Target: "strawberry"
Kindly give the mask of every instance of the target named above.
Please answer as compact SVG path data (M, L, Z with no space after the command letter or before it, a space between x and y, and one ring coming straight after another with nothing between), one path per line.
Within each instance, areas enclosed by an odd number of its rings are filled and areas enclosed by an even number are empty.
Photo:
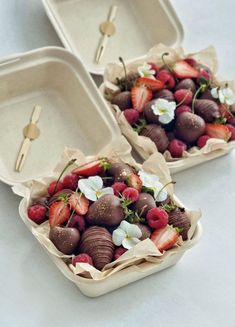
M153 91L158 91L164 88L164 84L163 81L156 79L154 79L146 77L141 77L136 81L136 85L141 86L141 85L145 86Z
M184 60L180 60L174 64L172 68L176 77L181 79L186 78L196 78L199 76L199 72L185 61Z
M235 126L234 126L230 124L226 124L226 126L229 130L231 133L231 135L230 140L233 141L235 140Z
M184 61L186 61L190 66L195 67L197 63L197 61L195 59L191 58L185 58Z
M69 203L72 209L79 215L84 215L87 213L89 206L89 201L85 196L80 193L74 192L74 193L70 195L69 199Z
M172 89L175 87L175 81L173 76L168 70L164 69L163 69L159 71L157 75L157 79L163 81L167 89L171 90Z
M231 136L231 132L229 130L225 125L219 124L206 124L206 134L212 138L217 138L222 139L226 141L228 141L229 140Z
M153 95L151 90L145 87L141 86L136 86L132 88L131 92L131 96L134 109L135 109L140 112L143 112L143 109L146 104L152 99Z
M109 164L108 162L105 158L103 159L99 159L85 164L73 170L72 173L77 175L79 176L83 176L87 177L97 175L101 175L105 170L109 168Z
M151 235L151 239L160 252L162 252L171 248L175 245L178 239L179 235L179 233L176 228L171 227L173 226L167 225L166 226L160 229L155 230Z
M56 201L50 206L49 211L49 223L51 227L53 227L57 225L60 225L67 221L69 221L68 220L70 216L70 209L66 201Z
M128 186L135 188L136 190L140 192L142 188L142 182L138 175L137 175L133 173L134 174L132 174L127 178L127 182Z
M151 66L151 70L154 70L156 75L156 73L157 73L159 69L157 65L157 64L150 62L147 63Z

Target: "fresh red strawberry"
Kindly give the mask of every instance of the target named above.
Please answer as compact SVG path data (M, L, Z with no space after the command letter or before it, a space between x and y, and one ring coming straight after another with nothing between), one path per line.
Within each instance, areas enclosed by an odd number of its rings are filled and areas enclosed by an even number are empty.
M174 94L175 99L178 104L180 103L180 104L184 105L188 105L192 102L193 96L193 94L191 90L187 89L181 89L177 90Z
M89 201L85 196L80 193L74 192L74 193L70 195L69 199L69 203L72 209L79 215L84 215L87 213L89 206Z
M149 78L147 77L141 77L136 81L136 85L141 86L141 85L145 86L153 91L158 91L164 88L164 84L161 80Z
M152 228L157 229L159 229L165 227L168 223L169 218L168 214L164 209L160 208L151 208L147 213L147 217L146 215L148 225Z
M31 206L30 206L27 211L28 215L29 218L37 224L40 224L46 220L46 212L47 210L45 206L40 204L35 204Z
M186 112L191 112L191 108L190 107L185 105L183 105L179 106L177 109L176 107L175 114L177 118L181 113Z
M87 177L101 174L108 168L109 164L107 160L105 159L97 159L99 160L92 161L81 166L73 170L72 173L77 175L79 176L83 176Z
M57 181L52 181L49 185L47 191L49 195L52 195L57 192L62 190L63 188L64 187L62 182L60 180L57 184Z
M187 149L187 145L183 142L182 141L177 139L172 139L168 147L169 152L170 152L172 157L175 158L181 158L183 154L183 152Z
M234 126L230 124L229 124L224 125L228 128L231 133L231 137L230 140L235 140L235 126Z
M121 246L117 248L116 248L114 252L114 256L113 259L116 260L123 254L128 250L126 249Z
M154 70L156 75L156 73L157 73L159 69L157 65L154 63L151 62L147 63L151 66L151 70Z
M208 140L209 138L210 140L210 136L206 135L203 135L199 137L197 141L197 145L200 149L204 147L206 144Z
M130 200L134 203L135 202L139 199L139 194L138 190L132 187L127 187L122 193L123 197L126 199Z
M184 61L186 61L189 65L193 67L196 66L197 62L195 59L191 58L185 58Z
M231 136L231 132L229 130L225 125L219 124L206 124L206 134L212 138L217 138L222 139L226 141L228 141L229 140Z
M131 90L131 96L134 109L135 109L140 112L143 112L143 109L146 104L152 99L153 95L151 90L145 87L141 86L134 86Z
M63 182L63 188L65 189L69 189L75 191L78 185L79 176L76 174L69 174L71 175L66 175L63 179L62 184Z
M179 235L178 230L172 227L173 226L166 225L166 226L160 229L155 230L151 235L151 239L160 252L162 252L171 248L175 245L178 239Z
M114 189L114 193L116 196L120 196L118 195L123 192L127 187L127 185L123 182L116 182L112 185L113 191Z
M174 64L172 68L176 77L181 79L186 78L196 78L199 76L199 72L185 61L186 60L180 60Z
M52 227L63 224L65 222L69 219L70 215L70 209L68 205L65 201L56 201L50 206L49 211L49 222L51 227Z
M130 125L132 125L136 123L139 119L139 115L140 115L138 111L134 109L125 109L127 110L123 110L125 111L123 112L126 119Z
M159 71L157 75L157 79L162 81L165 84L166 88L170 90L174 88L175 86L175 80L171 73L167 70L165 69L163 69Z
M74 257L73 256L72 263L76 268L76 263L87 263L91 265L92 267L93 265L93 261L91 257L87 254L86 253L82 253L78 255Z
M127 178L127 182L128 186L132 187L139 191L140 192L142 188L142 182L138 175L134 174L132 174Z

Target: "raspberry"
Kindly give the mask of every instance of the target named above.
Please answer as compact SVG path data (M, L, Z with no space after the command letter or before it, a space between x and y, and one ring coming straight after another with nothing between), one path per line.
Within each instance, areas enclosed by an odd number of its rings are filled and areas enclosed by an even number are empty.
M27 213L28 211L28 217L37 224L40 224L46 220L46 211L47 211L46 207L40 204L35 204L29 207Z
M124 115L129 124L132 125L136 123L138 121L139 117L139 112L137 110L133 109L127 109L124 111Z
M72 263L76 268L76 263L78 262L83 263L87 263L91 265L91 266L95 266L93 265L93 261L92 259L89 255L85 253L82 253L78 255L74 257L73 256Z
M114 252L114 260L117 260L121 255L127 251L127 249L126 249L121 246L121 247L116 248Z
M187 105L191 103L193 98L193 94L191 90L187 89L179 89L181 90L177 90L174 94L174 98L175 97L177 103L181 103L182 104Z
M175 86L175 81L173 76L172 75L168 70L164 69L162 70L160 70L157 75L157 79L158 79L164 82L165 84L168 89L173 89Z
M127 187L127 185L123 182L116 182L112 185L113 191L114 189L114 194L117 196L124 191Z
M56 185L57 181L52 181L49 185L47 191L49 195L52 195L57 192L62 190L63 188L63 183L59 181L57 185L57 187ZM56 189L54 188L56 187Z
M85 229L85 220L83 216L78 215L74 215L69 222L68 227L76 228L77 229L81 232L83 232Z
M168 223L168 221L169 217L167 212L164 209L160 208L153 208L149 210L146 217L147 219L148 224L151 228L158 229L165 227Z
M178 158L182 157L183 153L187 148L186 144L183 142L177 139L173 139L170 143L168 147L169 152L170 152L172 157L174 158Z
M139 193L137 189L131 187L127 187L122 193L122 194L124 198L133 201L131 202L136 202L139 198Z
M229 130L231 132L231 136L229 140L235 140L235 127L234 126L230 124L226 124L226 126Z
M189 106L185 105L183 105L179 106L177 109L176 107L175 114L177 118L181 113L186 112L191 112L191 108Z
M197 82L199 85L201 81L201 77L203 80L210 81L211 77L209 73L204 69L202 69L199 74L198 79L197 77Z
M155 63L149 62L148 64L150 65L152 70L155 70L155 75L157 73L159 69L157 65Z
M197 141L197 145L199 148L203 148L206 144L208 139L209 139L211 138L207 135L203 135L199 137Z
M62 184L63 182L63 188L65 189L69 189L75 191L78 185L79 176L75 174L69 174L71 175L66 175L63 179Z

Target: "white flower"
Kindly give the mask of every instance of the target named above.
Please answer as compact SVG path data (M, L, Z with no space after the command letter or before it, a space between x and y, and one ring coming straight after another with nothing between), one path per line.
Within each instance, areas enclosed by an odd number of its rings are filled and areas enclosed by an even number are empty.
M144 171L139 171L138 174L144 186L150 189L154 192L154 195L155 201L160 202L166 200L168 194L166 189L164 188L163 184L159 182L159 177L154 174L148 173Z
M144 63L143 66L141 66L137 68L138 72L141 77L148 77L154 79L155 79L154 76L156 72L154 71L156 70L151 69L151 65L146 63Z
M223 103L228 104L226 105L231 105L235 103L235 95L232 90L229 87L221 88L216 87L211 90L211 92L212 96L217 99L219 98L220 102Z
M95 201L102 196L106 194L114 194L113 188L111 187L109 187L103 188L103 181L101 177L99 176L93 176L86 179L80 179L78 182L78 186L80 190L85 196L88 199L92 201Z
M112 238L113 243L117 246L121 245L128 250L135 246L136 244L140 242L139 238L141 238L142 234L142 233L139 227L133 224L128 223L127 221L123 220L117 229L113 231Z
M170 102L165 99L158 98L155 102L151 107L155 115L159 116L159 121L164 124L167 124L173 120L174 118L176 106L176 104L174 101Z

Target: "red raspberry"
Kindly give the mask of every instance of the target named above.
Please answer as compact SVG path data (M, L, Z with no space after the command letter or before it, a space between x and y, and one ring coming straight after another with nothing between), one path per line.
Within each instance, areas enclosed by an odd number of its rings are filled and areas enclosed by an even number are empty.
M199 75L197 79L197 83L200 84L201 77L207 81L210 81L211 77L211 75L204 69L202 69L199 73Z
M235 140L235 127L234 126L230 124L226 124L226 126L229 130L231 132L231 136L229 140Z
M209 139L211 138L207 135L203 135L199 137L197 141L197 145L199 148L203 148L206 144L208 139Z
M187 145L183 142L182 141L177 139L173 139L170 143L168 147L169 152L170 152L172 157L175 158L181 158L183 154L183 152L187 149Z
M68 227L76 228L77 229L81 232L83 232L85 229L85 220L83 216L78 215L74 215L69 222Z
M92 259L89 255L85 253L82 253L78 255L74 257L73 256L72 263L76 268L76 263L78 262L83 263L87 263L91 265L91 266L95 266L93 265L93 261Z
M75 174L69 174L71 175L66 175L63 179L62 184L63 182L63 188L65 189L69 189L75 191L78 185L79 176Z
M148 224L151 228L158 229L165 227L168 223L168 221L169 217L167 212L164 209L160 208L152 208L147 212L147 216L146 216Z
M197 61L195 59L191 58L185 58L184 61L186 61L190 66L194 67L197 63Z
M155 73L156 75L159 69L157 65L155 63L149 62L148 64L150 65L152 70L155 70Z
M29 207L27 213L28 211L28 217L37 224L39 224L43 223L46 219L46 211L47 211L46 207L40 204L35 204Z
M114 258L112 259L116 260L124 253L128 250L126 249L121 246L121 247L116 248L114 252Z
M116 196L120 196L118 195L123 192L127 187L127 185L123 182L116 182L112 185L113 191L114 189L114 193Z
M122 194L124 198L133 201L131 202L136 202L139 198L139 193L137 189L131 187L127 187L122 193Z
M193 98L193 94L191 90L187 89L179 89L181 90L177 90L174 94L175 99L177 103L181 103L182 104L187 105L191 103Z
M169 89L173 89L175 86L175 82L174 78L171 73L167 70L165 69L163 69L159 71L157 75L157 79L158 79L164 82L167 88Z
M63 183L59 181L57 185L57 187L56 184L58 182L56 181L52 181L49 185L47 191L49 195L52 195L59 191L61 191L63 188ZM55 189L55 185L56 187L56 191Z
M138 121L139 117L139 112L137 110L133 109L127 109L125 110L124 111L124 115L130 125L132 125L136 123Z
M191 108L190 107L185 105L183 105L179 106L177 109L176 107L175 114L177 117L182 113L185 112L191 112Z

